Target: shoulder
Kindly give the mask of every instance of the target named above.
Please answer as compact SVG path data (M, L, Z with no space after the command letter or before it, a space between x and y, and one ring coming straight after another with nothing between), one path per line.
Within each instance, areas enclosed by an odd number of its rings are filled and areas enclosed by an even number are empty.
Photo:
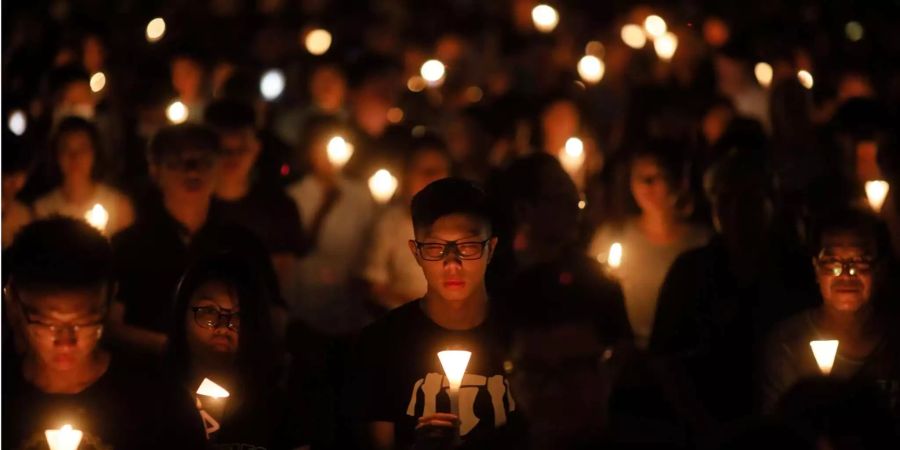
M767 341L770 348L774 346L791 346L808 341L815 333L813 322L813 316L815 308L802 311L778 323L769 334Z
M364 329L361 334L359 343L364 344L368 341L373 340L389 339L390 337L407 330L413 327L415 323L421 320L423 315L420 304L422 299L418 299L407 303L390 311L385 315Z
M50 192L40 197L34 201L33 206L34 212L37 217L41 218L49 215L56 211L62 205L62 198L59 189L55 189Z

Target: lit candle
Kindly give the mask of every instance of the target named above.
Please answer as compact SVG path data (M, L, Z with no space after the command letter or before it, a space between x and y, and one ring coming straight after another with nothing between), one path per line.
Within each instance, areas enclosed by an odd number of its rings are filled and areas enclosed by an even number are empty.
M201 384L198 388L196 392L199 395L214 398L226 398L230 396L230 393L225 389L208 378L204 378Z
M449 386L448 394L450 398L451 408L451 414L459 415L459 392L465 372L471 356L471 352L458 350L448 350L437 353L447 378Z
M876 213L880 213L881 210L884 203L890 187L886 181L880 180L873 180L865 183L865 189L868 201L871 207Z
M83 435L82 431L75 429L69 424L65 424L59 429L49 430L45 430L46 439L50 450L76 450L81 442Z
M773 69L771 65L765 62L760 62L755 65L754 69L754 73L757 80L760 85L764 88L769 88L773 79Z
M212 434L220 429L219 419L221 420L225 410L225 400L231 395L228 391L208 378L205 377L196 391L197 396L196 400L198 409L203 422L208 440ZM201 401L201 396L210 399L206 401Z
M336 169L340 170L349 160L352 156L355 148L341 136L335 136L329 140L326 148L328 160Z
M176 100L169 105L166 110L166 115L169 121L174 124L179 124L183 123L187 120L189 113L188 109L186 105L180 101Z
M331 45L332 41L332 37L331 33L323 29L314 29L307 34L304 43L308 52L314 55L321 55L327 52Z
M833 367L837 349L839 344L839 340L817 340L810 342L810 346L821 372L825 375L829 375Z
M621 38L625 44L634 49L642 49L646 44L646 36L642 28L635 24L626 24L621 30Z
M106 75L102 72L95 72L91 77L89 83L92 92L97 93L103 90L106 84Z
M805 70L800 70L797 74L798 80L804 88L808 89L812 89L814 84L814 80L812 75L809 71Z
M166 24L163 18L153 18L148 24L146 28L146 38L148 42L153 43L159 41L164 35L166 31Z
M368 185L373 198L379 203L387 203L393 196L398 186L398 181L387 169L379 169L368 181Z
M615 242L610 247L609 252L607 258L607 262L610 267L614 269L618 269L621 265L623 254L623 248L621 243Z
M11 132L17 136L21 136L26 131L27 127L27 117L23 110L14 110L10 115L8 121L8 127Z
M592 55L586 55L580 59L577 65L577 70L582 79L586 82L593 84L598 83L602 79L605 72L605 65L602 60Z
M285 77L283 72L278 69L269 69L262 77L260 81L260 91L262 95L266 100L271 101L276 99L283 93L285 86Z
M105 232L109 219L109 215L106 209L101 204L97 203L90 210L86 212L84 218L89 224L101 232Z
M678 43L678 39L676 35L670 32L666 32L654 41L654 49L658 56L663 60L667 61L672 58L677 49Z
M666 33L667 29L667 24L660 16L656 15L650 15L645 19L644 24L644 30L648 36L652 39L658 38L662 36Z
M445 65L440 61L435 59L431 59L422 64L420 71L421 76L429 86L439 86L443 81L446 70Z
M552 7L545 4L539 4L532 9L532 17L535 28L542 33L550 33L555 29L559 21L559 13Z
M582 140L576 137L572 137L567 140L563 149L559 155L560 162L564 169L574 178L584 163L585 159L584 145Z

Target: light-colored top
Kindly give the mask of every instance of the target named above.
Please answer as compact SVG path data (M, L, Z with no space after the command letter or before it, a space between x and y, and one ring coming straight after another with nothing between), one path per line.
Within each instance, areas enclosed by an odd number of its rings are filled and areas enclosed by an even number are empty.
M623 291L628 317L634 333L636 346L646 349L652 332L656 311L659 291L672 264L679 255L688 250L699 247L707 243L711 235L707 228L691 224L682 239L667 245L661 245L650 242L639 228L635 219L631 219L621 226L604 226L596 233L589 248L589 255L606 264L610 247L615 242L621 243L623 249L620 267L612 272L620 281Z
M407 242L414 238L414 232L411 215L408 206L404 204L392 204L378 218L375 223L372 241L367 253L368 261L363 273L364 278L374 284L387 285L390 292L406 300L413 300L424 296L427 289L427 283L423 273L410 250ZM400 305L390 305L395 307Z
M368 316L360 299L352 296L347 288L351 278L359 275L369 249L369 238L376 205L365 186L360 183L341 177L337 182L341 195L323 221L318 236L310 236L314 241L312 251L295 263L293 276L288 285L286 296L290 304L292 317L302 320L317 330L337 334L357 330L368 322ZM287 193L295 201L300 212L304 230L309 233L314 218L323 200L324 189L321 183L312 176L307 176L288 187Z
M2 248L5 249L11 245L16 234L20 230L32 221L32 212L26 205L18 201L12 201L7 205L3 205L2 218Z
M69 202L58 188L36 200L34 204L35 219L41 219L56 215L84 220L86 213L92 209L96 204L100 204L109 214L109 218L105 232L109 236L129 226L134 220L134 209L129 198L117 190L105 184L96 183L93 194L88 201L81 204Z

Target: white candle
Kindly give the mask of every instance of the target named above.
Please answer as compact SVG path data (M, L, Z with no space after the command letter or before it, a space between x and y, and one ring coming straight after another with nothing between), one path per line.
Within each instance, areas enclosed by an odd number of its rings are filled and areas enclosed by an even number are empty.
M621 244L615 241L610 247L607 259L607 262L612 269L618 269L621 265L623 254L623 248Z
M373 198L379 203L387 203L392 198L398 187L398 181L387 169L379 169L368 181L368 185Z
M666 61L671 60L678 47L678 39L676 35L670 32L666 32L654 41L654 48L659 58Z
M446 67L442 62L436 59L431 59L422 64L420 71L421 78L430 86L437 86L442 83L446 72Z
M159 41L164 35L166 31L166 24L163 18L155 18L150 21L146 27L146 38L148 42L153 43Z
M886 181L880 180L873 180L865 183L865 190L869 204L876 213L880 213L884 203L890 187Z
M169 121L174 124L179 124L184 123L187 119L189 115L189 111L186 105L180 101L175 100L169 105L166 110L166 115Z
M646 44L646 36L642 28L635 24L626 24L621 30L620 36L625 44L634 49L642 49Z
M578 173L584 163L585 159L584 144L582 140L576 137L571 137L566 142L564 147L558 157L563 168L574 178Z
M645 19L644 24L644 30L648 36L652 39L658 38L662 36L666 33L667 29L667 25L665 21L660 16L656 15L650 15Z
M83 435L82 431L75 429L69 424L65 424L60 429L50 430L45 430L46 439L50 450L76 450L81 442Z
M550 33L555 29L559 21L559 14L553 7L543 4L539 4L532 9L532 17L535 28L542 33Z
M106 209L101 204L97 203L92 208L92 209L86 212L84 218L89 224L101 232L105 232L109 219L109 215Z
M759 84L764 88L768 89L771 85L773 78L774 73L773 69L771 65L765 62L760 62L755 65L754 70L754 74Z
M821 372L825 375L829 375L832 369L839 343L839 340L817 340L809 342L811 349Z
M332 43L332 37L331 33L324 29L314 29L307 34L304 43L308 52L314 55L321 55L327 52Z
M471 356L471 352L458 350L446 350L438 353L439 359L443 368L449 384L448 394L450 398L451 408L451 414L459 415L459 406L458 404L459 392L465 372Z
M814 80L812 75L809 71L805 70L800 70L797 74L798 80L804 88L808 89L812 89L814 84Z
M605 70L605 65L602 60L592 55L586 55L577 63L577 70L581 78L588 83L595 84L602 80Z
M199 395L215 398L226 398L230 396L230 393L225 389L208 378L204 378L201 384L198 388L196 392Z
M329 140L326 149L329 161L336 169L340 170L349 160L352 156L355 148L341 136L335 136Z

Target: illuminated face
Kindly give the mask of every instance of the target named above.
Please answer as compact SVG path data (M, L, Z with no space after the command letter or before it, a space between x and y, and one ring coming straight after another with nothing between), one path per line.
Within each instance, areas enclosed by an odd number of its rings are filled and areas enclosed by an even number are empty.
M670 185L663 170L653 158L639 158L632 163L630 183L631 190L637 204L642 211L652 211L656 212L669 210L674 208L677 198Z
M101 334L106 311L106 288L44 293L40 292L18 291L13 300L17 305L20 320L28 345L29 352L44 367L54 371L64 371L76 369L89 363L96 349Z
M161 162L153 165L152 170L155 181L166 199L179 202L188 202L205 201L211 197L215 183L219 175L219 162L217 157L212 151L200 150L189 150L179 154L171 154L164 156Z
M197 359L206 360L227 361L231 359L238 349L240 327L240 310L239 301L232 288L221 281L210 281L200 285L191 298L189 308L185 313L185 322L187 339L191 354Z
M814 260L817 274L817 279L825 307L842 312L855 312L869 303L871 296L873 260L872 241L851 232L834 232L823 235L822 250Z
M428 291L447 301L454 303L467 301L484 289L484 277L498 238L491 238L489 226L482 221L463 214L452 214L439 218L431 227L416 230L416 241L410 241L409 246L424 274L427 281ZM455 243L455 247L445 248L446 243Z
M90 136L87 132L81 131L75 131L66 134L60 139L57 159L62 175L67 179L79 179L86 180L90 178L94 162L95 149Z

